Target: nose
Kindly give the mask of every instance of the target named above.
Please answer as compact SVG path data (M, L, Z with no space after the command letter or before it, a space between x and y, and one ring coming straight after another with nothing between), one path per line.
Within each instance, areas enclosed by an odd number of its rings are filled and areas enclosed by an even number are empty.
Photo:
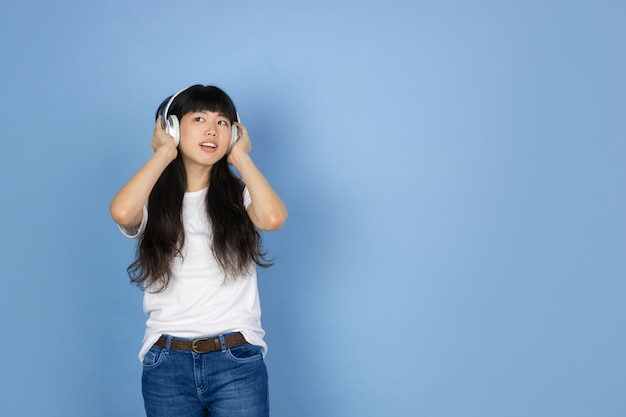
M216 127L213 125L212 124L208 124L206 129L205 134L209 136L215 136L217 131Z

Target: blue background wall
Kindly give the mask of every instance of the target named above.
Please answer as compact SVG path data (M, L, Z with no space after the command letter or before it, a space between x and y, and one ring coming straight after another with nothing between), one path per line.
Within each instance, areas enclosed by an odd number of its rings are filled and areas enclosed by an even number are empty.
M625 338L626 214L626 4L620 1L193 1L26 1L3 2L0 7L2 148L0 168L2 221L0 315L2 322L0 412L6 416L142 416L138 354L144 323L140 292L129 285L125 270L133 255L133 242L122 237L108 216L108 203L124 182L149 156L154 111L163 98L193 82L218 84L231 94L253 139L253 157L287 203L291 216L283 230L265 236L266 246L279 262L261 278L274 416L405 416L409 417L626 416Z

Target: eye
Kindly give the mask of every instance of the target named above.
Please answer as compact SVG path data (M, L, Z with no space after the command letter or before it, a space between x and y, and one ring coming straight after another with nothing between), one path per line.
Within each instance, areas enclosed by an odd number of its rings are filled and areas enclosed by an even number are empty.
M198 116L194 118L194 121L199 122L203 122L206 120L203 117L199 116Z
M228 121L224 120L220 120L219 119L218 124L226 126L228 126L229 122L228 124Z

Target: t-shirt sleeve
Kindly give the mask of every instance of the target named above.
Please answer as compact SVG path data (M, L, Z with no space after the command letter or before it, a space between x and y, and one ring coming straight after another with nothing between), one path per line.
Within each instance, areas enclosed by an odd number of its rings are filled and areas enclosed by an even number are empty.
M243 194L244 206L246 210L252 202L250 194L248 189L246 185L244 188Z
M143 209L143 213L142 220L139 226L130 228L122 226L118 224L119 230L126 236L130 238L138 238L142 234L145 229L147 223L148 215L147 205L144 205Z

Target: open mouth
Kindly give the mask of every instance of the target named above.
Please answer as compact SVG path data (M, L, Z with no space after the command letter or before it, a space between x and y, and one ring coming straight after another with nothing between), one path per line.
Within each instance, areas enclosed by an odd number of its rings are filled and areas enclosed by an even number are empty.
M213 149L217 148L217 144L210 142L204 142L206 143L202 143L199 145L205 148L213 148Z

